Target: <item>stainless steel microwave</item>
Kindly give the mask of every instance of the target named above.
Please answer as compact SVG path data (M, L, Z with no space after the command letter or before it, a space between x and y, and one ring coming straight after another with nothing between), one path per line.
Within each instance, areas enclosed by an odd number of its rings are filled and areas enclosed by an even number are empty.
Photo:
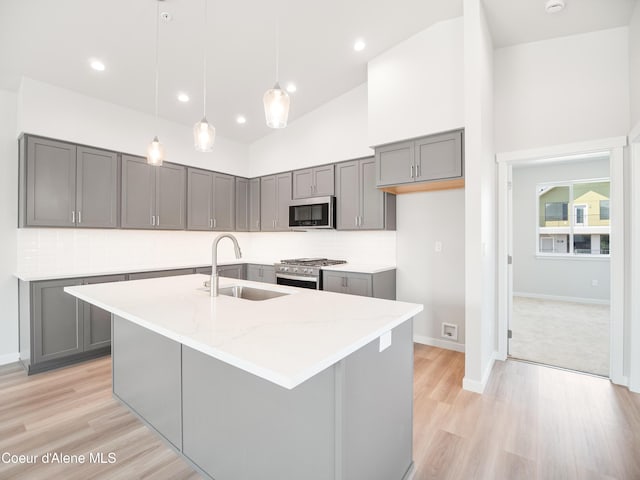
M327 196L325 197L319 197L295 200L290 203L289 210L289 227L305 229L335 228L335 196Z

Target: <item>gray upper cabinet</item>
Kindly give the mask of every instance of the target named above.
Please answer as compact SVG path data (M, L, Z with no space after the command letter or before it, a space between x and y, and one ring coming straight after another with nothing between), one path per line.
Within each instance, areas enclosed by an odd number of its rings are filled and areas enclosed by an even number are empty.
M376 172L376 160L372 157L354 161L338 163L336 167L336 193L337 215L336 228L340 230L381 229L395 230L395 195L389 194L377 189L375 184Z
M261 227L260 212L261 192L261 183L260 178L255 178L250 180L249 181L249 231L260 231Z
M188 177L187 189L188 193L187 208L187 228L190 230L211 230L213 227L213 185L212 172L190 168L188 168L187 178Z
M86 302L80 302L83 313L84 351L92 350L111 345L111 314L106 311ZM113 276L94 277L86 278L82 283L86 285L101 283L117 282L126 280L126 275L111 275Z
M292 172L293 187L292 198L299 199L320 196L325 196L334 195L334 164L299 170Z
M120 175L118 157L118 153L85 147L77 147L76 204L76 223L77 227L96 228L116 228L118 224L119 184Z
M250 222L249 217L249 206L250 201L249 197L250 193L249 188L249 179L236 177L235 182L235 207L236 211L235 228L236 231L248 231Z
M382 187L415 182L428 182L459 178L463 177L463 167L462 130L458 131L447 132L418 139L410 140L377 147L375 151L377 167L377 185Z
M145 158L122 155L122 201L121 224L122 228L155 229L184 229L186 224L186 168L179 165L166 163L159 167L148 165Z
M20 226L31 226L113 228L117 227L118 219L118 153L78 146L72 144L30 136L26 136L21 139L20 157Z
M236 218L235 203L235 177L210 171L188 168L187 179L188 199L187 203L188 219L187 225L189 230L214 230L227 231L234 230Z
M289 212L288 214L292 193L292 172L279 173L281 174L262 177L260 187L260 207L261 215L260 222L262 231L280 231L289 229L288 222Z
M233 231L235 228L235 178L234 176L213 172L213 179L214 184L213 191L214 195L213 200L213 209L214 213L213 222L213 229L220 231Z

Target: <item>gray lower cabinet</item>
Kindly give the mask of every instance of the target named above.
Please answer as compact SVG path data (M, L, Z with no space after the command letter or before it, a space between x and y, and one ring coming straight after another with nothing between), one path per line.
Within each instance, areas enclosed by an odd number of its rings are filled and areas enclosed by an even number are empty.
M271 265L248 264L246 267L246 279L252 281L274 284L276 283L275 267Z
M375 178L376 164L374 157L338 163L336 167L336 198L337 210L336 229L341 230L372 230L379 229L396 230L396 200L395 195L381 191L376 186Z
M245 270L245 264L231 264L229 265L219 265L217 269L218 275L223 277L241 279L246 279ZM196 273L211 275L212 269L211 267L200 267L195 269Z
M377 175L376 182L378 186L389 186L417 182L426 182L453 179L463 177L463 130L459 130L380 146L375 148L375 155L377 167Z
M261 226L261 231L281 231L289 229L288 221L289 217L289 205L292 198L292 176L291 172L286 172L281 174L266 176L261 178L260 192Z
M293 190L292 194L294 199L334 195L334 164L292 171Z
M105 228L114 228L118 226L118 213L119 161L117 153L109 151L74 145L73 144L26 135L20 138L20 163L19 186L20 190L19 211L19 223L20 227L31 226Z
M109 353L111 341L111 326L110 313L85 303L64 292L64 287L95 283L121 281L125 279L124 275L53 280L30 282L19 281L20 321L20 359L30 374L55 368Z
M121 224L122 228L150 229L164 229L179 230L186 228L186 168L180 165L165 162L161 167L148 165L145 158L123 155L122 160L122 191Z
M235 229L236 216L235 203L235 177L215 172L191 168L187 168L187 184L188 198L187 202L188 220L187 226L189 230L206 230L231 231Z
M194 269L175 269L171 270L154 271L142 272L138 272L129 274L129 280L135 280L166 277L185 275L189 275L194 273Z
M396 299L396 271L394 269L372 274L362 273L322 270L323 290L333 292L394 300Z
M106 311L86 302L78 302L83 310L84 334L84 351L94 350L111 345L111 314ZM125 281L126 275L110 275L112 276L94 277L87 278L82 281L84 285Z

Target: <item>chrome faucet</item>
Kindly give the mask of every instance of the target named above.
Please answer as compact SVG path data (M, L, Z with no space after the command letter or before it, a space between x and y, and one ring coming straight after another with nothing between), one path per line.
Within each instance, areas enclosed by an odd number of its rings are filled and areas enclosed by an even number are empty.
M241 250L238 243L236 237L230 234L221 234L215 238L212 244L212 271L210 283L210 297L217 297L219 294L219 277L217 271L217 250L218 244L220 240L226 237L232 240L234 247L236 259L241 258Z

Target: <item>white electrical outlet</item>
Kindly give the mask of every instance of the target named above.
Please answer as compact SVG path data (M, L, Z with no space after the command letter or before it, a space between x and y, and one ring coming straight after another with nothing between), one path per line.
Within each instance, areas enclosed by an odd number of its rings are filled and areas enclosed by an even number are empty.
M446 323L442 322L441 335L444 339L453 340L458 340L458 326L454 324Z
M599 284L598 280L596 279L592 279L591 284L592 287L597 287Z
M435 252L442 252L442 242L440 241L436 241L434 247Z

